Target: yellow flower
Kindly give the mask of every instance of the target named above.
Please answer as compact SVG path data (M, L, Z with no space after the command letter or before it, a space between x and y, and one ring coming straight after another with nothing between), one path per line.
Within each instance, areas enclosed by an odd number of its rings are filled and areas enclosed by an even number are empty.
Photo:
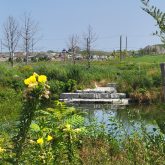
M31 83L27 86L33 88L37 86L38 85L37 81L36 83Z
M52 136L48 135L47 137L47 141L50 141L54 138Z
M29 142L30 144L34 144L36 142L30 139Z
M65 127L66 128L62 130L65 131L69 131L67 132L71 131L71 125L70 124L66 124Z
M78 128L74 129L75 133L78 133L82 131L81 128Z
M71 129L71 125L70 124L66 124L66 127L69 131Z
M39 75L35 72L34 71L33 76L38 77Z
M24 80L25 85L36 84L37 84L37 81L35 76L33 76L35 75L31 76L28 78Z
M36 77L34 75L29 77L31 83L35 83L36 81Z
M38 78L38 82L43 83L45 83L47 81L47 77L44 75L40 75Z
M28 77L27 79L24 80L24 84L27 85L29 85L30 81Z
M1 147L0 148L0 153L4 153L2 152L7 151Z
M39 138L37 141L37 143L42 145L44 141L43 142L43 138Z

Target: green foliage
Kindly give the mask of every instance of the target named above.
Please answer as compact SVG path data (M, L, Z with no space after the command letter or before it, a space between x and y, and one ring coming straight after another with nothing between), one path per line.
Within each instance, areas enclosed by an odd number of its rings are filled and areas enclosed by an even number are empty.
M95 119L90 123L86 122L85 118L81 115L72 107L68 107L62 103L58 102L52 107L44 108L48 106L41 104L44 98L39 95L45 95L44 90L40 87L35 90L35 92L30 89L26 90L24 97L29 97L26 101L21 103L20 89L23 89L23 80L26 75L30 76L33 71L39 71L40 74L48 74L49 83L52 94L59 94L64 91L74 91L79 86L87 87L95 81L99 82L104 79L107 82L115 82L119 83L119 91L125 92L129 94L140 102L149 102L157 99L156 94L160 95L159 88L160 90L161 81L158 61L159 62L163 60L163 56L147 56L135 58L128 58L121 62L116 63L111 61L101 62L94 62L89 70L85 69L83 64L78 64L74 66L57 63L39 63L27 66L17 67L12 69L6 65L0 65L0 109L3 116L1 120L4 127L3 131L12 131L10 136L3 133L0 137L0 164L4 164L5 160L11 161L16 159L22 164L95 164L133 164L135 161L142 164L150 164L153 162L157 164L163 164L164 160L164 142L161 136L140 138L136 136L127 139L122 145L114 138L117 130L118 134L125 133L122 127L122 122L113 120L113 129L108 131L103 123L97 123ZM18 113L23 103L24 107L20 115L20 122L16 122L21 126L16 129L13 123L18 117ZM4 125L3 121L7 121L8 125ZM11 136L15 137L11 143ZM121 140L123 136L118 136ZM9 119L12 115L13 120ZM163 124L159 124L164 128Z
M68 78L71 79L75 80L79 83L83 80L83 76L81 68L77 66L73 66L69 67L69 69L67 75Z
M135 163L146 164L163 164L165 159L164 154L165 143L163 134L155 135L147 133L145 127L141 126L143 131L139 137L137 132L130 135L126 132L121 120L117 120L111 116L109 119L111 127L108 131L104 123L98 123L95 118L87 122L84 117L78 113L75 108L66 106L65 104L57 101L53 107L44 109L41 106L36 109L36 104L32 103L31 100L26 113L34 112L33 117L31 115L25 118L24 122L29 121L30 117L31 119L27 126L23 125L23 130L27 131L23 144L23 149L17 163L22 164L86 164L122 164L126 164L130 165ZM11 143L3 138L0 138L0 163L4 163L7 161L14 164L15 156L12 151ZM139 89L139 92L146 93L146 89ZM133 124L131 116L128 121Z
M158 87L160 87L162 84L161 76L158 74L157 75L153 75L152 79L153 83L153 86Z
M50 88L51 94L52 92L52 97L58 98L58 97L60 94L61 93L65 91L65 83L63 81L55 80L50 80L49 82Z
M50 88L51 94L52 92L52 97L57 98L58 98L59 95L63 92L74 92L77 88L77 82L74 80L70 79L66 82L65 82L57 80L50 80L49 82Z
M22 153L22 155L19 160L20 163L29 163L31 162L39 164L41 163L52 164L56 163L59 164L69 164L69 162L75 163L79 163L79 158L77 152L77 146L79 143L79 136L85 131L84 122L85 122L84 117L81 116L77 114L76 110L72 107L66 107L64 103L58 102L57 101L54 108L49 108L42 110L37 110L35 113L35 117L33 118L33 122L31 123L30 128L28 135L27 136L31 139L27 139L25 142L26 147ZM34 149L31 148L35 148L35 153L34 150ZM37 140L41 140L41 142L39 141ZM29 157L31 157L30 161Z
M71 79L69 79L66 84L65 87L66 85L66 91L69 92L75 92L77 88L77 82L75 80Z
M149 4L149 0L141 0L143 4L145 7L141 8L150 15L156 20L157 24L159 27L160 31L158 34L157 30L155 34L159 36L161 38L162 42L164 42L165 44L165 13L161 11L157 7L153 6L150 6Z
M112 61L94 61L91 66L91 68L87 70L85 67L85 64L81 63L74 65L74 66L68 63L50 62L49 63L45 62L33 63L32 65L24 66L19 66L12 68L6 65L1 65L0 68L1 68L0 73L1 74L0 81L1 86L7 86L13 88L17 91L24 89L23 80L26 76L30 76L34 71L40 74L48 75L49 83L50 84L52 97L58 99L61 92L71 92L77 89L82 89L91 87L93 88L96 82L100 86L105 86L109 82L115 82L120 85L118 85L118 91L127 93L127 96L135 90L139 88L145 88L148 90L159 90L161 85L160 67L159 63L165 60L163 55L156 55L154 56L131 57L127 57L124 61L120 62Z
M39 132L41 130L38 124L37 124L33 122L32 124L31 122L30 129L35 132Z
M41 110L41 103L44 98L48 98L49 94L46 76L42 75L40 76L35 73L28 78L23 81L28 87L24 92L24 102L23 107L17 129L18 133L12 139L13 144L11 150L0 148L0 154L6 152L3 156L3 161L9 162L15 164L25 163L30 164L32 163L37 164L43 164L66 163L79 162L80 160L77 153L77 143L79 143L79 136L85 131L84 122L84 118L76 113L75 109L71 107L67 108L64 103L58 102L56 103L54 108L49 108ZM6 93L1 93L1 97L6 100ZM29 157L31 158L29 162Z
M8 121L16 119L18 114L20 111L22 103L21 102L21 94L10 88L5 87L1 87L0 85L0 109L1 117L0 121L6 121L4 120Z
M22 74L25 76L23 77L27 77L31 75L34 71L33 67L29 65L25 65L23 66L18 66L17 70Z

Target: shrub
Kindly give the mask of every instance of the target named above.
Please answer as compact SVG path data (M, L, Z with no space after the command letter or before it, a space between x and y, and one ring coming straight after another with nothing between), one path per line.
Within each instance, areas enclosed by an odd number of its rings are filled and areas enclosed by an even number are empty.
M54 99L58 99L60 94L65 91L65 83L61 81L57 80L50 80L49 82L51 94L52 94L52 98Z
M32 66L30 65L26 65L22 66L18 66L18 68L17 68L20 73L23 74L23 77L27 77L31 75L34 71Z
M130 97L132 100L141 104L142 103L150 103L155 101L153 100L158 100L159 96L160 95L156 92L150 91L145 88L140 88L134 91L135 92L130 93Z
M153 75L152 78L154 88L155 87L160 87L162 83L161 77L158 73L157 75Z
M18 114L20 111L22 103L21 102L21 95L20 93L15 91L15 90L8 87L1 87L0 85L0 113L3 114L0 120L9 120L7 119L14 120L17 116L18 118Z
M75 80L69 79L65 85L65 88L67 92L75 92L77 88L77 82Z
M71 66L68 71L67 75L68 79L72 79L77 81L77 83L79 83L83 80L83 76L81 68L80 68L77 66Z

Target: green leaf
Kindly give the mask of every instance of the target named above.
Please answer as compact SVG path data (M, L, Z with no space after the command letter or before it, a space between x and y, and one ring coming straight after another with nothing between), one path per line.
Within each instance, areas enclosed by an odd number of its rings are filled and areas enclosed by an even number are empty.
M32 131L39 132L40 130L40 128L38 124L34 123L33 122L30 126L30 129L31 127Z

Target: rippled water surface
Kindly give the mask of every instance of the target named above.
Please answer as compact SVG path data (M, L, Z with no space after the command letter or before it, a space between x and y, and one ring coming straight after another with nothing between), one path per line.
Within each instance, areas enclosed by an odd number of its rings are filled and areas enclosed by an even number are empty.
M87 121L89 122L93 120L95 117L97 121L106 125L106 130L115 134L115 136L119 136L121 134L125 133L129 135L138 132L138 134L141 134L143 130L144 131L148 133L153 135L157 135L161 133L165 134L165 106L161 105L151 105L149 106L145 105L139 106L135 105L123 106L107 104L75 104L74 106L87 114L86 117Z

